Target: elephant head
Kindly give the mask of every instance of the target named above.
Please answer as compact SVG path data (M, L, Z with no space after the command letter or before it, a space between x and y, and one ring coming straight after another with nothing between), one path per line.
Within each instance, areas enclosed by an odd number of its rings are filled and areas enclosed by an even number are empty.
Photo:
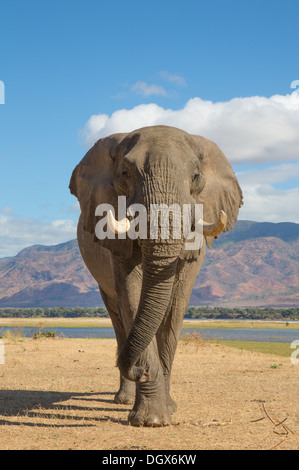
M231 230L237 219L239 208L242 203L242 193L234 173L228 161L216 144L199 136L192 135L175 128L164 126L155 126L137 130L127 134L116 134L101 139L90 149L74 171L70 183L70 191L79 199L85 230L94 234L97 221L95 214L97 206L108 203L114 207L117 215L118 196L126 196L128 207L134 204L142 204L149 212L151 206L164 204L168 207L175 203L177 206L202 204L204 219L211 224L202 226L208 247L212 245L214 238L222 231ZM198 253L188 253L184 248L183 239L146 238L134 240L121 234L112 239L93 240L111 251L115 258L129 258L133 256L134 247L141 252L143 275L141 296L138 311L131 331L119 356L118 364L123 375L130 380L147 381L147 369L136 365L138 358L150 343L158 329L169 305L179 258L196 257ZM109 221L118 233L127 231L119 227L114 219Z

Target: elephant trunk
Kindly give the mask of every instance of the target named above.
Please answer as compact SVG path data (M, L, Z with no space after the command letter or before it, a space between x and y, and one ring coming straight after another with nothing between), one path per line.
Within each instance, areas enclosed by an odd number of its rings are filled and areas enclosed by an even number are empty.
M123 347L119 355L118 362L118 366L122 375L128 379L134 381L146 382L149 378L150 373L147 369L146 364L136 366L136 363L142 354L152 341L157 332L169 305L172 293L174 278L176 271L178 261L178 257L182 247L180 244L168 243L160 244L156 244L152 242L148 242L142 245L143 281L139 307L136 316L133 326Z

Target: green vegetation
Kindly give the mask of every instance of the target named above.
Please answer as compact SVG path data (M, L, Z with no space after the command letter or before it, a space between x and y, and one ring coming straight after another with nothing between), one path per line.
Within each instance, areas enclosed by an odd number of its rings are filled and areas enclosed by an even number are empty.
M57 334L55 331L51 330L46 330L40 329L42 330L38 330L33 336L33 339L48 338L54 338L58 335Z
M73 308L67 307L55 307L51 308L0 308L0 318L76 318L80 317L91 318L104 318L108 317L108 313L106 309L102 307L96 308L81 308L77 307Z
M299 320L299 307L291 308L244 308L212 307L190 307L186 310L185 319L190 319L229 320L286 320ZM92 308L68 307L55 307L51 308L0 308L0 318L108 318L108 313L105 307Z
M221 340L216 343L219 344L242 350L267 354L273 355L281 357L290 357L292 352L290 348L290 344L288 343L263 342L246 341L237 341Z
M228 319L232 320L236 319L249 320L299 320L299 307L291 308L277 308L277 309L268 307L264 308L243 308L211 307L189 307L186 312L185 318L200 319Z

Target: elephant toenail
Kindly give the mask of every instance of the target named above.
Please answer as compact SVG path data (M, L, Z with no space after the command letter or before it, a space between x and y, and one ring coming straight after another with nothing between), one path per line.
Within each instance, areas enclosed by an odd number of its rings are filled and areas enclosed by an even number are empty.
M157 416L150 416L147 420L145 424L146 426L151 427L158 427L162 425L162 424L160 420Z

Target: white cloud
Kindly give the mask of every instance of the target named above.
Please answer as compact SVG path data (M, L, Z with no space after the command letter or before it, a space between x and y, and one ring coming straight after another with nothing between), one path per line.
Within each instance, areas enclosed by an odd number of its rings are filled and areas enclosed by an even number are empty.
M269 98L259 97L235 98L226 102L219 102L205 101L198 97L189 100L183 109L178 110L166 109L155 104L143 104L128 110L126 109L117 110L110 116L103 114L94 115L86 122L83 132L88 147L101 137L118 132L129 132L145 126L158 125L167 125L180 128L190 133L201 135L216 142L222 149L232 163L249 162L267 162L293 160L299 158L299 95L296 91L288 95L275 95Z
M3 214L8 215L12 213L13 211L14 210L10 207L8 206L4 206L6 207L3 207L2 212Z
M250 171L237 173L238 179L243 191L244 197L244 205L240 211L240 218L243 219L258 221L279 222L285 221L299 223L299 213L298 209L299 193L299 188L283 189L278 189L274 186L280 183L284 185L290 180L294 180L299 182L299 161L273 165L263 169L255 169Z
M257 184L255 185L248 185L242 186L245 204L240 210L239 219L263 222L290 222L299 223L299 213L298 209L299 193L299 188L295 188L286 190L277 190L271 185L267 184L261 185Z
M20 250L26 247L37 244L40 245L54 245L68 241L76 237L76 222L69 220L57 220L45 223L35 219L14 217L10 211L2 210L0 214L0 258L3 257L16 255Z
M88 147L101 137L117 132L128 132L145 126L166 125L177 127L190 133L204 136L216 142L223 150L232 164L249 163L257 165L253 170L237 174L244 193L244 205L240 212L240 218L259 221L290 221L299 223L298 203L299 199L299 188L285 189L275 189L276 184L283 183L286 188L288 180L299 180L299 95L297 91L287 95L275 95L269 98L256 96L244 98L235 98L229 101L215 103L197 98L190 99L181 110L165 109L153 103L115 111L111 116L101 114L92 116L84 126L84 134ZM262 163L273 164L261 169L258 165Z
M170 73L167 71L162 71L157 74L162 78L162 79L168 82L173 83L178 86L186 86L186 83L185 78L178 74L174 74Z
M135 93L143 96L146 97L154 95L159 95L166 96L167 94L166 90L162 87L154 84L150 85L145 82L141 81L137 81L131 88L131 90Z
M262 169L257 168L249 171L243 172L238 172L238 178L241 184L247 185L266 184L270 184L285 183L291 179L299 181L299 161L284 163L272 166Z
M82 132L82 134L88 146L93 145L93 143L101 137L109 135L113 133L122 132L129 132L137 128L148 126L155 125L156 121L163 118L164 110L155 104L147 104L149 105L142 104L129 111L125 109L114 112L110 117L104 114L94 115L88 120Z

